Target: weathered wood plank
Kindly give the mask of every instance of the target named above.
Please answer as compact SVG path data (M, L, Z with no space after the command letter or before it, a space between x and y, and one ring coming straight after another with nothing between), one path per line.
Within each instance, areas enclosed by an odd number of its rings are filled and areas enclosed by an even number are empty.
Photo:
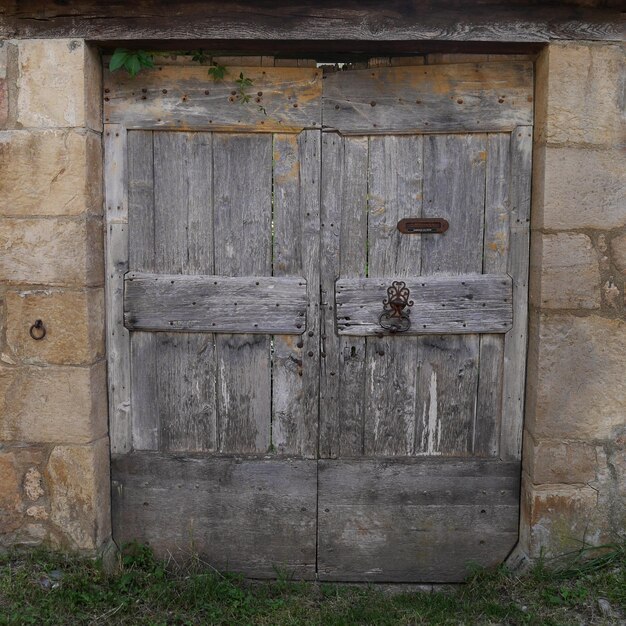
M319 311L320 193L320 163L321 149L319 131L306 131L297 136L280 134L274 137L273 206L273 276L303 275L306 280L298 280L298 284L304 286L302 293L303 302L293 326L306 326L306 333L297 338L275 334L272 367L272 442L275 449L281 454L301 454L311 458L317 455L319 379L319 346L320 340ZM295 295L289 298L290 303L296 303L298 299ZM276 282L287 278L274 278Z
M145 131L128 132L128 222L129 268L140 271L154 272L156 268L155 250L153 138L151 132ZM157 450L159 445L159 417L157 397L155 391L157 384L156 363L157 357L156 337L151 333L131 333L131 409L133 450Z
M380 68L330 74L325 79L323 94L323 121L325 129L335 129L345 134L363 134L455 131L510 130L521 124L532 124L533 71L530 62L495 62L489 63Z
M374 332L363 332L371 335L381 330L378 320L388 284L378 278L389 275L403 278L420 273L421 237L402 236L395 226L402 217L422 215L423 143L421 136L388 136L369 138L368 207L368 274L371 278L354 281L348 278L337 284L338 332L352 331L353 318L370 308L362 303L352 306L353 297L349 297L344 301L339 297L344 283L353 295L373 295L369 286L383 284L383 298L375 297L373 305ZM387 337L375 339L367 338L365 391L364 442L364 454L368 456L406 456L412 454L415 434L418 344L415 337ZM366 315L363 324L356 323L360 330L365 329L370 317ZM361 286L353 291L352 284Z
M106 221L106 305L107 309L106 322L106 330L109 401L109 431L111 451L115 453L128 452L132 446L132 438L130 404L130 336L123 323L123 277L128 268L128 232L127 217L128 201L127 178L128 173L126 159L127 145L125 128L117 126L105 126L104 131L104 141L105 155L104 170Z
M363 454L363 437L365 366L365 339L355 337L338 337L336 330L334 282L339 276L365 277L367 265L367 210L368 138L343 138L333 132L323 136L322 187L322 232L323 252L320 261L322 279L323 315L320 409L320 456L335 457L341 454L351 456Z
M321 128L321 98L322 72L316 68L227 67L227 76L221 81L215 81L209 77L205 66L161 66L143 71L134 79L125 72L104 73L105 90L104 117L107 122L124 124L128 128L151 128L229 130L264 132L292 132L307 128ZM241 74L252 81L252 85L243 91L250 97L249 102L243 102L237 81Z
M411 326L409 330L402 333L403 337L421 334L505 333L511 328L513 321L512 296L512 280L507 274L469 274L457 276L405 276L400 272L382 278L354 279L339 279L336 284L336 295L338 310L337 326L339 334L367 336L389 335L391 333L380 326L379 317L383 309L383 300L387 298L387 289L395 280L403 280L410 291L410 296L414 303L413 307L408 307ZM419 236L406 236L409 240L419 242ZM388 246L391 252L397 251L395 246Z
M337 215L327 217L326 227L333 231L339 224L339 275L363 277L367 273L368 175L369 143L368 138L343 138L343 186L341 192L341 212ZM364 339L355 337L339 337L339 371L340 401L329 414L329 418L337 420L338 441L335 442L335 449L340 456L362 455L364 443L364 424L366 407L365 386L366 343ZM336 313L333 332L336 333ZM336 300L332 298L336 312Z
M524 407L524 395L526 370L528 298L529 236L530 210L532 141L532 127L520 127L513 132L511 140L510 225L510 250L508 260L508 272L513 277L514 326L505 337L504 354L504 374L502 400L502 422L500 440L500 455L503 460L521 460L521 447Z
M508 271L509 235L509 201L510 161L509 154L510 134L489 134L487 144L487 164L485 202L485 217L483 253L483 273L504 273ZM503 367L503 355L504 337L491 334L480 336L480 366L476 413L475 418L473 451L476 456L496 456L498 452L501 406Z
M271 276L272 158L272 135L248 134L215 134L213 160L214 198L215 274L226 276ZM270 446L271 416L271 369L270 336L244 334L240 335L220 335L216 336L219 433L219 452L266 452Z
M484 205L486 162L486 136L479 134L464 135L430 135L424 139L424 194L423 217L443 217L451 226L444 236L433 235L424 237L422 243L422 277L434 274L461 275L482 272ZM416 432L415 452L419 454L465 455L471 453L479 366L479 335L431 335L418 338L420 361L418 389L419 405Z
M292 459L248 459L150 453L134 453L112 458L112 499L114 536L119 545L132 540L147 542L159 556L166 556L169 552L176 558L198 554L216 569L243 573L249 577L274 578L280 570L299 578L313 578L315 574L316 488L317 474L315 461Z
M194 331L271 334L275 333L302 334L306 328L307 285L304 278L238 277L162 274L148 274L129 272L125 278L125 320L127 328L134 330L169 331Z
M460 459L387 459L383 460L323 460L319 462L319 518L318 567L320 580L363 580L391 582L421 581L428 582L460 582L468 573L468 561L488 567L497 564L506 556L517 540L519 505L519 467L514 463Z
M361 49L352 42L382 41L399 42L431 41L520 42L546 42L552 40L606 40L621 41L623 20L616 0L602 7L585 1L554 3L544 6L529 2L441 2L394 0L385 4L372 6L356 1L324 4L322 17L319 2L229 2L219 1L198 3L191 0L178 3L174 12L170 3L160 0L135 4L89 0L60 5L41 0L21 1L4 5L0 14L0 35L4 38L54 37L83 38L98 41L125 40L127 47L134 40L177 40L175 49L185 48L181 40L197 39L193 46L207 49L244 49L271 54L286 50L290 41L307 39L322 41L327 49L334 39L342 42L345 50ZM272 43L264 46L250 45L255 39Z
M204 133L175 133L158 131L153 134L154 148L154 190L155 270L159 273L211 274L213 270L212 193L210 170L212 161L211 135ZM216 438L215 362L212 336L207 334L157 333L156 338L156 387L152 388L158 399L160 434L160 450L215 450Z

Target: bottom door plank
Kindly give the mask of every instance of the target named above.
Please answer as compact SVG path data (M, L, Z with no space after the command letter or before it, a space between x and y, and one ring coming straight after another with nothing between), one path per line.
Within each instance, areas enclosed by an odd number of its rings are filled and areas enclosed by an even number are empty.
M195 552L218 570L238 572L252 578L275 578L280 571L300 579L315 578L316 487L317 477L316 462L312 460L187 456L147 452L135 453L112 457L113 534L118 545L134 540L149 544L160 557L171 553L175 558L189 556Z
M325 460L319 462L318 571L320 580L392 582L460 582L467 576L472 565L490 566L502 563L517 541L519 506L519 464L485 460L440 459L404 459L400 460Z

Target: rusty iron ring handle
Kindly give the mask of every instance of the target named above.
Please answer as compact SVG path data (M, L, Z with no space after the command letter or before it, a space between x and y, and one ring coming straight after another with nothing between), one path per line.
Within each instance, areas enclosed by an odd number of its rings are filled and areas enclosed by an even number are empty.
M34 324L31 325L29 332L31 338L37 341L42 340L46 335L46 329L41 319L37 319Z

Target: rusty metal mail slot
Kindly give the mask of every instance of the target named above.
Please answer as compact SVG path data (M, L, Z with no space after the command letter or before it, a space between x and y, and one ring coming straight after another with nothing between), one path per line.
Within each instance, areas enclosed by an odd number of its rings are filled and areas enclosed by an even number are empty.
M129 330L228 333L282 334L300 335L306 331L307 288L306 279L297 277L231 277L207 275L167 275L130 272L125 276L124 303L124 324Z
M448 221L442 218L404 218L398 222L397 227L400 232L404 234L440 234L445 233L448 229L449 225Z
M401 304L404 325L391 327L381 325L381 304L384 299L390 300L389 288L398 277L374 278L341 278L336 283L336 305L338 335L375 336L402 333L397 336L428 334L506 333L512 326L513 317L512 294L512 278L506 274L469 274L457 276L428 276L402 277L401 285L410 297L407 307Z

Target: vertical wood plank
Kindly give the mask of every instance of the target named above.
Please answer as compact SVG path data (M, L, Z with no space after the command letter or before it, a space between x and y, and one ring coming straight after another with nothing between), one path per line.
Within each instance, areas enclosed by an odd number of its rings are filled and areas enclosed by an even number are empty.
M367 183L368 139L354 137L344 138L333 132L323 136L322 234L323 250L320 261L322 278L323 318L321 371L320 431L320 456L327 457L362 455L363 448L365 339L357 337L337 337L335 325L335 280L340 277L365 277L367 261Z
M335 325L334 286L339 274L340 219L342 202L339 190L343 188L343 139L338 133L322 133L321 237L322 252L320 258L321 288L320 286L321 326L319 442L319 457L324 458L332 458L338 455L339 422L334 417L339 401L340 388L339 381L340 364L339 357L340 338L337 334Z
M452 275L482 271L485 178L486 170L486 134L470 135L432 135L424 138L424 217L443 217L449 221L451 227L443 236L431 235L422 238L422 275L441 273ZM418 392L419 401L415 445L416 454L468 454L472 451L479 362L479 335L449 336L434 336L418 338L420 361Z
M508 460L519 460L521 456L521 444L523 423L527 341L529 240L531 163L532 151L532 126L517 127L511 136L511 173L510 194L511 208L510 249L508 261L508 271L513 279L513 299L514 313L513 328L505 335L504 352L504 373L502 403L502 422L500 440L500 458Z
M303 455L310 458L315 457L317 450L319 372L319 265L320 219L319 185L320 181L320 139L318 131L306 131L298 135L274 135L274 169L273 176L274 204L273 221L274 227L273 276L301 276L306 279L308 307L303 313L302 324L306 323L306 333L301 336L275 336L272 369L272 442L278 453Z
M384 136L370 138L369 175L368 268L370 277L384 276L398 278L420 274L421 237L402 235L397 229L397 222L404 217L422 216L422 157L423 145L421 136ZM386 337L367 339L364 440L364 453L368 455L389 456L406 456L413 453L415 429L417 358L418 341L416 337Z
M487 144L487 170L486 174L483 273L504 273L508 272L509 234L510 135L502 133L488 135ZM475 417L473 453L477 456L496 456L498 452L502 392L503 354L504 338L500 335L486 334L480 336L480 365L476 413Z
M229 276L271 276L272 150L272 135L234 134L215 134L213 150L214 176L214 235L216 244L215 261L215 274ZM216 337L217 364L218 448L220 452L266 452L270 444L271 412L271 361L269 336L244 334L240 335L220 335Z
M127 133L123 127L116 125L104 125L104 144L105 152L104 173L107 241L106 246L106 330L109 402L109 434L112 453L122 453L130 451L132 447L132 437L130 403L130 334L124 326L123 307L124 274L128 269L128 205L126 152L127 148Z
M154 178L153 155L153 133L149 131L131 131L128 135L128 195L129 269L140 271L154 272L156 268L155 259L154 228ZM137 450L157 450L159 445L159 425L158 404L155 392L157 383L156 374L156 336L152 333L134 331L131 335L131 389L132 434L133 448Z
M154 194L155 270L159 273L194 274L213 274L212 179L211 174L212 158L211 135L207 133L159 132L154 133ZM157 333L156 338L157 348L156 389L160 419L160 449L175 451L215 450L216 429L215 366L213 335L204 333Z
M339 277L364 277L367 271L368 175L369 143L366 138L344 137L342 204L341 214L337 217L340 224L340 258ZM352 337L341 337L339 341L339 368L340 400L335 410L335 417L339 422L338 454L342 456L357 456L362 454L364 445L363 432L366 406L365 385L366 342L364 338ZM329 221L328 227L335 228L337 216Z

